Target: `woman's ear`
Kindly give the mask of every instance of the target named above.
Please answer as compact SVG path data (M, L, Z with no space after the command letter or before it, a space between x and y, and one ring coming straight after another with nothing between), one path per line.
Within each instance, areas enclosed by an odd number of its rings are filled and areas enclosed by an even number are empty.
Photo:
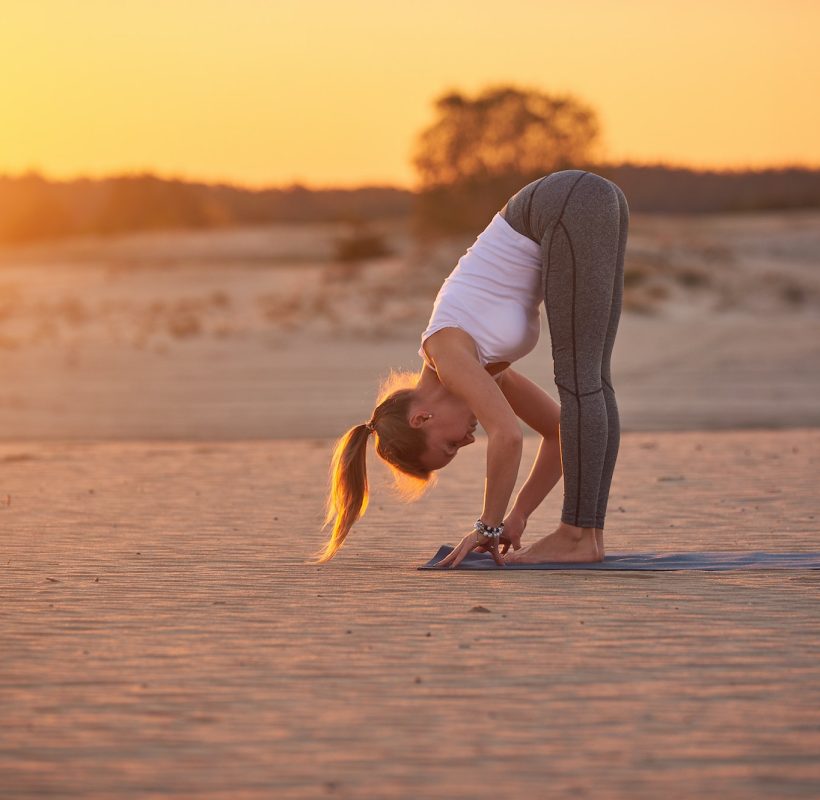
M416 428L422 427L424 423L432 417L431 413L424 411L418 411L411 414L409 418L409 423L411 427Z

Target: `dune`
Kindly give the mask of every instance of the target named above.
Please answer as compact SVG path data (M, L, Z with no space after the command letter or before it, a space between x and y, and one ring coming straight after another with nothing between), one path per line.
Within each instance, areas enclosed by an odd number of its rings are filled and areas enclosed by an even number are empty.
M406 226L396 223L379 230L391 254L361 262L339 263L331 255L344 226L310 225L146 234L9 248L0 251L0 437L31 439L243 439L335 436L368 414L378 378L390 368L419 369L418 338L426 324L437 289L470 242L462 237L426 243L414 240ZM612 363L624 430L680 430L818 425L820 293L820 212L700 216L633 215L627 254L624 309ZM548 329L542 307L542 333L538 348L517 366L558 398L552 379Z

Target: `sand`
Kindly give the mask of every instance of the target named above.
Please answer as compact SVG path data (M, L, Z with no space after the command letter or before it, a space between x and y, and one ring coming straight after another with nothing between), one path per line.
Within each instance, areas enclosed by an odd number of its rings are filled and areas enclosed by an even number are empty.
M381 231L393 254L358 265L332 262L333 244L344 226L272 226L260 229L152 234L0 249L0 440L223 440L334 436L370 415L378 378L390 368L420 369L419 336L426 325L437 289L469 242L459 238L434 244L414 242L403 225L394 222ZM681 217L633 215L627 252L625 305L612 363L624 430L687 430L819 426L820 418L820 211ZM542 334L536 349L516 366L559 399L553 382L548 325L542 308Z
M63 440L141 440L145 439L212 440L338 436L350 426L369 419L379 379L392 367L419 371L418 336L413 332L380 341L292 334L284 344L270 345L260 336L237 341L203 338L174 345L165 354L92 343L72 357L61 348L31 346L0 355L6 377L0 386L0 439ZM626 312L621 321L613 359L613 373L623 430L686 430L820 426L820 316L778 314L766 317L726 312L683 319L646 317ZM547 326L535 350L515 365L559 400L553 377Z
M371 457L372 505L335 561L319 568L304 562L318 548L328 461L334 438L369 414L378 379L389 367L419 369L418 340L439 283L468 243L453 240L433 247L410 241L401 225L384 231L395 253L361 266L331 261L337 226L284 228L139 236L0 250L0 797L393 798L459 797L732 798L816 797L820 791L820 575L814 572L437 574L415 570L442 544L458 541L481 509L486 438L464 451L419 505L403 506L389 493L385 472ZM820 229L818 212L687 218L633 216L627 260L629 286L613 362L623 433L607 518L608 551L820 550L817 476L820 459ZM517 366L556 396L546 324L538 348ZM524 541L553 529L561 508L560 484L532 518ZM526 437L520 485L539 442Z
M453 543L471 524L481 499L484 438L442 472L439 486L417 505L403 506L390 496L383 471L373 466L374 503L336 560L320 568L302 563L322 542L318 528L329 443L321 440L191 443L5 443L0 446L0 512L4 533L0 579L0 712L0 796L7 797L488 797L738 798L815 797L820 789L820 610L818 573L582 573L434 574L415 570L443 542ZM817 430L625 434L606 523L610 551L726 549L818 550L817 480L820 434ZM553 493L531 521L525 538L546 530L557 518L561 498ZM525 465L534 456L536 440L525 440Z

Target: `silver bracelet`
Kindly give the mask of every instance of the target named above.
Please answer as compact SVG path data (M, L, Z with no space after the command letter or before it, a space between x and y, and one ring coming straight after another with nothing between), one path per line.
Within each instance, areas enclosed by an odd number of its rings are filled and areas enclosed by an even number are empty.
M474 524L474 529L480 534L489 538L499 539L503 533L504 526L503 522L494 527L487 526L479 517Z

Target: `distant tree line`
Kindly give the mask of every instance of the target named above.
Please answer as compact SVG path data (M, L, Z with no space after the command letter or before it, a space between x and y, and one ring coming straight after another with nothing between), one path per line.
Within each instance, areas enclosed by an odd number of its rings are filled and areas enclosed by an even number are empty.
M173 228L184 229L275 223L347 222L356 223L420 216L423 229L443 233L479 229L513 192L538 175L502 179L475 187L473 196L462 186L454 196L446 190L433 190L433 194L388 187L312 190L303 187L251 190L233 186L183 182L146 175L53 182L33 173L17 177L0 177L0 243L12 244L80 235L102 235ZM820 208L820 170L796 168L727 173L622 163L583 166L615 181L625 192L632 212L701 213ZM470 213L458 213L458 200L466 195L473 204L460 206ZM429 218L439 204L446 207L440 215Z
M600 124L594 110L571 95L550 94L538 89L499 85L484 89L472 98L451 90L435 100L436 119L417 136L412 160L419 178L416 192L385 186L314 190L298 185L260 190L166 179L149 174L119 176L98 180L51 181L35 173L14 177L0 176L0 243L16 243L78 235L102 235L170 228L185 229L275 223L351 222L356 234L342 245L341 259L381 252L377 235L366 224L392 218L412 219L417 234L478 233L515 191L543 175L570 167L594 171L616 182L625 192L632 212L701 213L820 208L820 170L796 167L738 172L699 171L662 165L608 164L600 153Z
M358 223L406 216L412 212L412 192L391 187L365 187L354 189L311 190L301 186L255 190L227 185L214 185L165 179L149 174L122 176L96 180L51 181L34 172L17 177L0 176L0 242L16 243L78 235L107 235L135 231L207 228L242 225L339 221Z
M820 169L809 169L797 167L736 172L697 171L660 165L649 166L625 164L601 166L598 172L619 185L627 196L631 209L640 212L673 213L708 213L813 208L820 208Z

